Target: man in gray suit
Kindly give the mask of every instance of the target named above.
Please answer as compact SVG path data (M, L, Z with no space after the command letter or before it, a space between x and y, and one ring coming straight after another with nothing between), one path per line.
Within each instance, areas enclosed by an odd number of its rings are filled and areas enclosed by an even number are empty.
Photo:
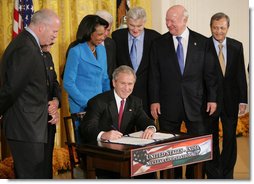
M189 134L203 134L206 130L203 121L204 107L210 116L216 109L216 92L217 88L215 66L212 61L210 61L206 54L206 50L207 38L202 35L187 28L188 14L187 10L182 5L175 5L168 9L166 16L166 24L169 31L154 41L151 50L151 64L150 71L149 88L151 104L151 113L154 118L159 120L160 129L164 131L175 132L180 132L181 125L184 120ZM186 175L187 178L193 178L193 173L187 171ZM174 177L179 178L183 178L180 172ZM207 104L203 104L206 97Z
M46 68L43 58L43 53L40 45L49 45L55 42L60 25L60 21L58 17L53 11L47 9L43 9L34 13L29 26L12 41L4 52L1 65L1 75L2 85L0 91L0 115L3 115L4 127L5 135L9 144L14 163L14 169L16 178L23 179L28 179L45 178L44 157L44 144L47 143L47 127L48 123L55 124L60 119L57 113L49 113L51 106L48 105L48 100L47 87L48 83L47 79ZM48 114L53 118L48 121Z

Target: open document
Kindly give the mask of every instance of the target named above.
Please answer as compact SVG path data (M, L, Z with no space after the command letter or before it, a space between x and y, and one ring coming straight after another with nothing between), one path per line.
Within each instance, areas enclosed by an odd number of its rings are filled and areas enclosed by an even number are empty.
M143 131L137 131L139 132L130 133L132 134L125 135L121 138L116 140L111 140L107 142L112 143L124 144L131 145L137 145L142 146L157 142L168 139L172 138L178 135L173 134L165 133L162 133L158 132L154 134L152 139L143 139L141 138L143 133Z

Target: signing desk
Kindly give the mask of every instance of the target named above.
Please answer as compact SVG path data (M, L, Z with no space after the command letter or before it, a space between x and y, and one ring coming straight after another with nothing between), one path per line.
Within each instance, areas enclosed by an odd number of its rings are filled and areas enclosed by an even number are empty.
M95 169L102 169L120 173L120 178L131 178L134 176L151 172L162 171L161 177L166 179L169 178L173 178L173 168L185 165L196 163L194 167L194 178L202 178L202 164L204 161L212 159L212 135L197 136L193 136L182 134L172 138L144 146L138 146L110 143L100 142L88 143L77 146L77 150L82 157L86 160L86 175L88 179L96 178Z

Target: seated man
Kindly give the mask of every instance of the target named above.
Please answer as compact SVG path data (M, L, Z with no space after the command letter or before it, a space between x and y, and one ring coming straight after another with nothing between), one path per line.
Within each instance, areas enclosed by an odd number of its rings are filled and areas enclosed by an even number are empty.
M134 70L128 66L122 65L116 69L113 73L113 79L112 79L114 90L108 91L100 94L94 97L88 101L87 111L80 125L80 131L84 142L91 142L105 140L114 140L120 138L124 135L134 132L136 127L137 128L144 131L142 138L147 139L151 138L156 130L154 125L154 121L148 117L148 115L144 112L142 104L141 99L138 98L131 95L136 80L136 76ZM98 178L118 178L119 176L115 173L100 170L96 170L96 174ZM138 177L141 178L154 178L154 173Z

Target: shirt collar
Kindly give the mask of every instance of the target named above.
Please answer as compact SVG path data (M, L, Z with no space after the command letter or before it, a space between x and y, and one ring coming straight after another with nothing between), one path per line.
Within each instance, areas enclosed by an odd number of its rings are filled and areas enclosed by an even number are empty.
M217 48L219 47L217 46L221 43L219 42L213 37L212 37L214 44L216 47ZM226 44L226 38L225 38L222 43L223 46L227 45Z
M129 31L128 34L128 40L133 40L131 39L136 38L138 40L142 40L144 36L144 29L141 34L137 37L133 37L130 33Z
M118 95L115 90L114 88L114 95L117 102L119 102L123 99L119 96ZM126 100L125 98L124 100Z
M188 40L189 34L189 30L186 26L186 28L182 34L177 36L173 36L176 40L176 37L182 37L182 39L187 40Z
M33 31L28 27L24 28L27 30L25 31L28 31L35 39L40 48L41 48L39 41L39 39Z

